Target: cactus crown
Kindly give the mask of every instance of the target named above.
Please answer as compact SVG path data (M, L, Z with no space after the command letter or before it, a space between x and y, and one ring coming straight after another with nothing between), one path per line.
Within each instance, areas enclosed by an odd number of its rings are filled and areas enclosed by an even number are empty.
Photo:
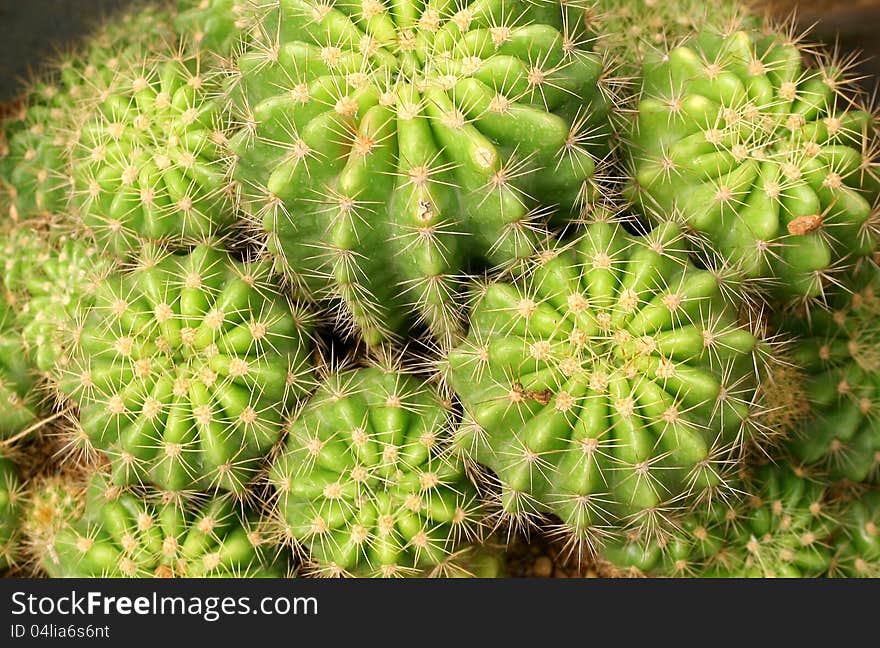
M99 472L92 477L85 492L81 517L60 527L54 538L48 571L62 577L247 577L273 575L273 570L264 559L263 537L255 521L238 511L235 502L227 496L198 500L182 500L174 494L164 493L140 494L112 485L106 475Z
M435 388L389 365L334 371L291 424L285 450L272 466L271 480L276 492L283 536L304 550L313 573L325 576L355 575L389 577L449 572L458 562L453 554L478 531L479 507L475 490L466 477L463 463L449 452L450 418L449 404L441 400Z
M725 465L739 458L745 441L753 436L756 337L738 322L735 309L725 296L719 276L689 264L680 228L671 221L640 238L627 233L619 222L599 220L588 225L580 241L542 253L531 270L513 281L494 281L484 287L473 310L469 338L449 354L449 380L464 405L465 419L456 443L470 457L494 470L501 484L502 507L515 518L550 512L561 518L566 532L593 551L607 532L633 526L651 536L674 509L687 508L725 486Z
M812 418L796 430L791 446L795 454L801 461L819 466L833 479L845 479L858 482L880 475L880 326L880 295L880 272L874 266L866 266L847 283L854 287L851 293L843 292L832 299L827 310L802 311L795 317L784 318L780 327L796 336L793 341L794 359L804 369L806 394L813 407Z
M241 493L272 444L279 438L287 409L310 388L309 318L295 305L276 294L266 281L268 268L264 264L236 262L226 253L202 245L186 255L169 254L164 249L147 246L137 264L127 271L113 273L100 285L94 305L84 310L65 365L60 369L60 390L79 404L81 426L92 442L111 456L116 483L154 482L169 490L219 488Z
M76 126L71 154L74 204L83 222L101 247L125 255L136 249L141 238L176 243L198 240L218 233L230 225L233 217L225 149L227 127L219 96L221 72L203 63L201 54L174 53L162 57L131 62L118 69L109 86L89 98L93 105Z

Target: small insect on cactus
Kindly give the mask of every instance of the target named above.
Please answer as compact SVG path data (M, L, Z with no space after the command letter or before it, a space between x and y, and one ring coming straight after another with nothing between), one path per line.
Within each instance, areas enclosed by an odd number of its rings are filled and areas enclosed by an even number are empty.
M319 576L417 576L444 572L457 563L452 555L478 532L480 509L476 493L465 473L465 464L449 452L451 412L435 388L406 373L385 365L332 372L303 410L293 419L284 451L272 465L270 479L276 491L281 537L303 550L309 570Z
M268 264L235 262L227 253L201 245L188 254L172 254L148 245L133 267L111 274L97 287L95 303L84 311L58 376L60 391L80 405L80 425L92 444L110 455L115 484L151 482L171 491L218 488L241 493L270 448L279 439L288 408L310 388L310 322L307 314L274 291L267 281Z
M589 183L608 134L609 98L598 83L604 70L599 57L591 52L583 20L585 5L579 0L562 3L546 0L498 0L469 3L431 2L399 9L381 1L284 0L272 3L259 26L263 33L237 61L239 83L234 91L244 126L231 140L245 208L268 237L268 248L291 282L307 295L339 305L339 323L374 345L404 333L417 319L443 343L459 331L461 275L474 263L504 264L530 254L548 221L558 223L578 214L591 191Z
M20 550L20 525L22 490L16 466L11 460L0 455L0 571L4 570L18 562Z
M25 349L20 330L16 327L14 311L7 302L4 284L0 281L0 439L5 439L28 428L37 418L39 401L34 368Z
M225 149L226 137L219 71L203 63L200 53L183 55L171 50L162 55L127 64L118 70L109 88L88 98L95 103L80 119L71 153L71 176L73 180L73 204L86 229L92 233L99 247L124 256L136 251L142 238L173 243L190 242L223 232L235 221L227 173L228 159Z
M828 309L813 309L783 320L781 328L794 334L793 359L806 373L805 387L808 400L812 407L812 416L797 428L792 435L791 449L800 461L818 466L831 480L845 479L856 482L880 477L880 354L880 271L867 265L854 279L852 292L842 290L830 303Z
M40 372L49 372L62 357L64 338L73 323L76 309L93 304L95 285L110 268L110 262L99 254L95 248L82 241L35 231L28 227L21 226L9 233L0 249L5 253L6 262L3 275L6 285L15 296L17 322L22 330L22 336L35 366Z
M455 443L469 458L491 469L499 481L502 511L518 523L551 512L560 518L565 536L593 552L609 532L634 528L652 537L674 509L685 509L725 488L725 467L739 461L745 441L761 441L762 429L753 402L757 378L753 364L760 360L755 336L738 322L733 287L711 271L698 269L687 260L681 228L669 221L642 237L630 235L616 219L598 220L585 226L581 239L543 252L523 276L493 281L482 287L472 312L467 340L448 355L448 380L464 406L464 420Z
M873 491L859 495L847 504L841 520L842 531L835 540L835 555L830 575L840 577L880 578L880 491Z
M50 573L57 577L250 577L280 575L285 570L276 568L273 553L265 551L264 540L252 516L241 514L237 504L229 497L215 497L202 501L183 501L167 493L138 494L120 489L99 473L89 483L82 518L59 529L54 541L55 564Z
M874 120L869 112L859 109L847 82L847 64L819 57L818 66L805 66L806 50L785 34L739 31L721 34L707 28L683 45L649 58L645 63L642 96L630 141L633 177L628 194L647 211L677 216L700 235L708 249L746 277L764 279L759 285L765 292L788 298L811 298L822 294L829 275L870 254L875 246L878 190Z

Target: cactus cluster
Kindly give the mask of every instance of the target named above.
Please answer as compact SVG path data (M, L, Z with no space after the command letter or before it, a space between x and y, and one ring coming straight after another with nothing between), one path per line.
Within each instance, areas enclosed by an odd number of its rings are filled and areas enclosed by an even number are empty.
M876 252L880 206L876 117L855 85L850 60L832 56L734 0L430 0L143 0L54 61L0 121L0 569L57 577L499 577L516 574L516 549L532 535L549 537L576 573L673 577L880 576L880 422L880 274Z
M832 538L837 521L835 513L827 503L823 486L785 466L762 466L747 476L743 487L752 495L744 501L721 501L695 515L684 518L676 529L659 538L650 538L635 531L605 549L604 557L613 567L630 575L693 576L720 578L795 578L823 576L830 569L833 555Z
M98 473L91 480L84 494L81 517L62 526L54 536L51 552L47 552L44 559L51 562L46 571L56 577L245 577L276 575L263 558L262 535L253 520L239 512L230 498L215 497L206 501L182 502L172 494L160 494L150 497L123 491Z
M854 292L838 295L827 310L804 312L788 317L783 328L797 334L793 346L794 361L805 370L804 388L808 401L813 405L813 415L792 434L791 448L798 459L807 464L816 464L831 478L859 482L880 477L880 424L877 419L880 407L880 272L870 267L853 280Z

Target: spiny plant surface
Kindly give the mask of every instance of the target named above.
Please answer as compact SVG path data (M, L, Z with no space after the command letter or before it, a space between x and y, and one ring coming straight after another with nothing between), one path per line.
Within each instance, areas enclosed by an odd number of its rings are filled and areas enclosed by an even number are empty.
M464 463L449 452L451 412L435 389L411 375L381 365L331 373L302 412L292 421L285 449L272 466L270 478L276 492L283 537L305 551L310 572L323 576L414 576L447 572L457 564L449 557L476 533L480 515L476 492L466 476Z
M673 510L691 506L724 487L727 464L737 462L746 441L761 441L762 427L753 403L758 359L755 336L738 322L733 287L711 271L698 269L688 261L680 227L669 221L642 237L631 235L615 220L598 220L586 226L578 241L543 252L524 276L491 281L481 289L471 315L468 339L448 355L448 380L464 406L465 417L455 443L471 459L490 468L498 478L502 510L518 522L550 512L561 518L564 533L593 551L607 533L632 526L652 535Z
M220 83L223 72L202 62L202 53L182 53L172 47L161 54L149 56L120 68L108 89L90 98L95 102L80 116L70 157L74 207L84 227L93 234L99 247L124 256L136 253L142 239L180 244L228 232L234 222L231 190L227 176L226 127Z
M837 512L827 503L824 483L782 464L777 466L768 465L755 469L746 482L747 506L734 520L727 537L727 548L710 561L705 575L715 577L807 578L824 576L832 561L831 537L838 523Z
M874 491L859 495L846 506L841 522L842 532L835 540L835 555L831 575L841 577L880 578L880 492Z
M17 562L19 555L21 504L22 492L15 463L0 454L0 571Z
M695 576L716 578L723 577L801 578L823 576L831 564L831 537L837 522L834 509L825 503L824 485L794 472L789 466L764 466L754 470L739 487L746 498L732 497L727 501L716 503L678 521L676 530L659 538L650 538L633 531L624 541L610 544L603 550L603 557L617 569L627 574L669 577Z
M15 314L8 302L5 287L0 280L0 439L5 439L24 430L37 419L39 400L36 387L36 378L33 366L25 349L20 330L16 327Z
M201 245L188 254L170 254L163 249L147 246L135 266L109 274L96 289L95 303L83 311L74 339L68 341L69 357L57 373L61 392L80 405L80 424L89 441L110 456L116 484L151 482L171 491L218 488L241 493L274 442L280 437L288 407L310 390L310 319L301 309L276 293L267 280L268 266L264 263L240 263L224 252Z
M167 22L168 14L160 8L139 3L140 7L104 25L89 37L87 44L60 55L33 82L20 112L0 126L6 136L0 136L0 205L13 220L30 218L37 215L63 213L69 205L70 179L67 155L78 117L87 98L105 91L110 87L118 71L146 49L171 39L171 31Z
M294 285L312 298L328 299L339 308L340 324L358 333L370 346L405 333L414 320L423 323L443 342L448 342L459 328L460 275L474 262L507 263L531 253L547 221L558 223L578 214L590 192L590 181L608 133L609 97L599 83L603 63L589 48L582 2L495 0L466 3L443 1L415 2L282 0L269 3L259 26L262 34L237 61L239 82L235 91L244 128L231 139L245 207L268 236L268 249Z
M597 49L606 50L618 57L627 75L637 80L640 70L640 66L647 53L668 50L709 25L719 26L753 24L757 25L759 21L749 15L745 3L734 0L599 0L594 5L594 15L590 22L597 36Z
M21 533L26 566L39 573L44 573L52 577L58 577L62 575L57 568L58 560L55 544L57 533L65 526L76 521L83 515L86 484L84 476L77 472L62 472L38 477L26 484L21 511Z
M633 178L627 192L646 212L679 217L702 237L710 251L747 277L762 279L755 285L766 293L795 298L821 296L830 276L875 250L878 190L874 117L858 106L848 80L847 64L818 55L818 65L807 65L808 50L786 34L741 31L718 33L708 27L684 45L645 61L642 97L630 142Z
M264 540L253 517L238 510L238 505L229 497L215 497L202 501L182 501L167 493L139 494L111 485L104 475L98 473L89 483L82 518L59 529L54 541L54 564L49 573L57 577L251 577L281 575L273 563L274 555L264 551Z
M176 29L185 41L193 43L207 54L227 58L234 55L248 38L248 30L255 26L260 6L264 0L178 0L175 15L173 21Z
M866 266L849 284L853 288L841 291L831 302L828 309L812 309L784 319L781 328L793 334L793 360L805 373L805 391L811 407L810 417L793 431L790 446L799 461L816 465L831 479L858 482L880 476L880 293L880 272L874 266Z
M33 221L26 226L19 226L6 235L0 248L4 253L3 279L14 298L16 320L22 331L22 336L35 366L40 372L49 372L63 357L62 347L66 333L75 322L76 309L93 303L95 284L109 271L111 263L86 242L32 229Z

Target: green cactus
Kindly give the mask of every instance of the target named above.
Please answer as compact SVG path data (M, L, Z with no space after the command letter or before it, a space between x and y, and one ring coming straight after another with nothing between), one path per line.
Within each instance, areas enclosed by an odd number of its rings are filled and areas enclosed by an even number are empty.
M205 501L183 502L168 494L138 495L112 485L100 472L89 482L82 518L59 529L54 539L51 566L46 570L54 577L248 577L284 575L274 563L274 554L266 550L264 539L253 516L241 515L235 502L228 497L214 497Z
M59 577L57 553L55 549L56 536L61 529L79 519L83 513L85 502L85 480L82 474L65 472L36 478L26 483L21 510L21 535L26 562L34 571L54 577Z
M17 563L20 551L20 523L22 490L15 464L7 458L0 456L0 572Z
M879 182L875 170L875 132L872 114L859 108L848 87L846 69L822 58L816 67L805 66L806 51L786 35L739 31L721 35L707 28L685 45L650 57L645 63L642 97L630 142L633 178L627 193L647 214L677 215L703 238L712 252L748 278L761 278L760 289L789 299L820 296L829 276L874 251Z
M428 2L423 6L347 1L285 0L271 3L258 27L261 33L237 61L239 82L234 91L244 126L231 140L245 207L259 230L268 232L267 248L295 286L309 296L339 306L339 324L355 331L371 346L403 334L414 321L422 323L444 344L459 330L461 274L475 263L503 264L530 254L547 222L559 223L577 215L587 198L596 155L605 150L610 99L598 85L603 69L599 57L589 51L582 0L562 4L549 0L494 0L470 3Z
M247 34L247 30L256 23L258 5L252 0L178 0L174 24L183 41L193 43L205 52L222 57L229 57L241 48Z
M222 72L203 63L201 54L184 55L172 53L128 64L119 70L109 90L92 97L97 103L82 121L71 155L73 203L83 224L102 248L124 256L136 251L143 238L177 244L197 241L226 232L235 218L227 175L226 128L220 84Z
M42 214L58 214L67 210L70 188L68 152L83 102L90 96L97 96L109 89L120 69L140 51L171 38L166 11L145 4L124 14L116 20L108 22L89 38L87 49L68 52L58 57L30 88L24 109L16 119L5 126L7 143L5 157L0 146L0 159L7 157L0 167L0 205L5 208L14 221Z
M164 249L146 246L137 264L128 271L111 273L96 289L95 303L83 311L76 337L66 345L69 356L58 372L59 389L80 405L80 425L91 442L110 456L116 484L152 482L169 491L215 488L241 493L280 434L287 411L310 387L309 315L277 294L268 283L266 263L239 263L226 254L202 245L186 255L168 254Z
M631 526L652 536L673 509L686 508L725 488L725 467L738 461L746 441L761 441L762 428L753 401L757 379L752 363L761 364L755 336L737 322L736 305L723 294L736 291L715 273L695 268L686 258L680 227L670 221L642 237L629 235L619 222L598 220L586 226L581 239L540 254L529 272L510 281L493 281L482 287L471 315L468 339L448 355L448 380L464 406L465 419L457 434L456 445L469 457L493 470L500 483L501 507L517 521L552 512L572 539L594 550L607 532Z
M7 287L15 296L16 321L22 330L22 335L34 364L40 372L49 372L63 357L63 342L75 320L76 308L89 306L93 302L96 283L109 271L111 263L86 243L62 236L56 237L24 227L18 227L5 237L5 244L0 247L6 258L3 275Z
M848 504L842 516L841 525L843 531L835 541L835 554L831 572L832 577L859 577L876 578L880 577L880 490L862 494Z
M831 300L828 309L813 309L801 312L799 317L785 317L779 327L794 334L793 361L804 370L807 380L805 388L808 402L812 405L812 416L794 430L790 445L796 457L804 463L817 466L831 479L859 482L880 476L880 331L880 272L872 266L858 273L852 283L857 288L852 292L842 291Z
M831 536L837 525L837 513L826 501L824 485L784 465L759 467L751 477L746 490L754 495L748 499L747 506L740 519L742 523L734 526L735 532L728 538L726 550L709 563L705 576L734 577L794 578L819 577L826 573L832 561Z
M727 502L719 502L679 521L674 531L658 539L631 532L624 540L608 544L603 550L603 557L616 569L630 574L671 577L691 576L708 577L769 577L798 578L823 576L832 563L831 538L837 522L835 510L825 503L825 491L821 484L796 473L787 466L762 466L748 475L743 487L750 495L742 503L733 498Z
M282 537L304 551L310 571L321 576L402 576L441 573L450 566L449 557L478 530L479 508L476 493L465 474L465 465L449 452L451 412L434 388L387 365L333 372L304 409L292 422L285 449L271 467L270 480L276 490Z
M728 28L733 26L758 25L759 21L748 13L742 2L735 0L597 0L591 22L593 30L597 35L597 49L605 50L619 58L627 73L638 75L645 56L653 52L666 50L710 25Z
M13 309L8 305L3 284L0 281L0 441L21 432L37 420L39 400L36 375L24 346L20 331L15 325L15 315Z

